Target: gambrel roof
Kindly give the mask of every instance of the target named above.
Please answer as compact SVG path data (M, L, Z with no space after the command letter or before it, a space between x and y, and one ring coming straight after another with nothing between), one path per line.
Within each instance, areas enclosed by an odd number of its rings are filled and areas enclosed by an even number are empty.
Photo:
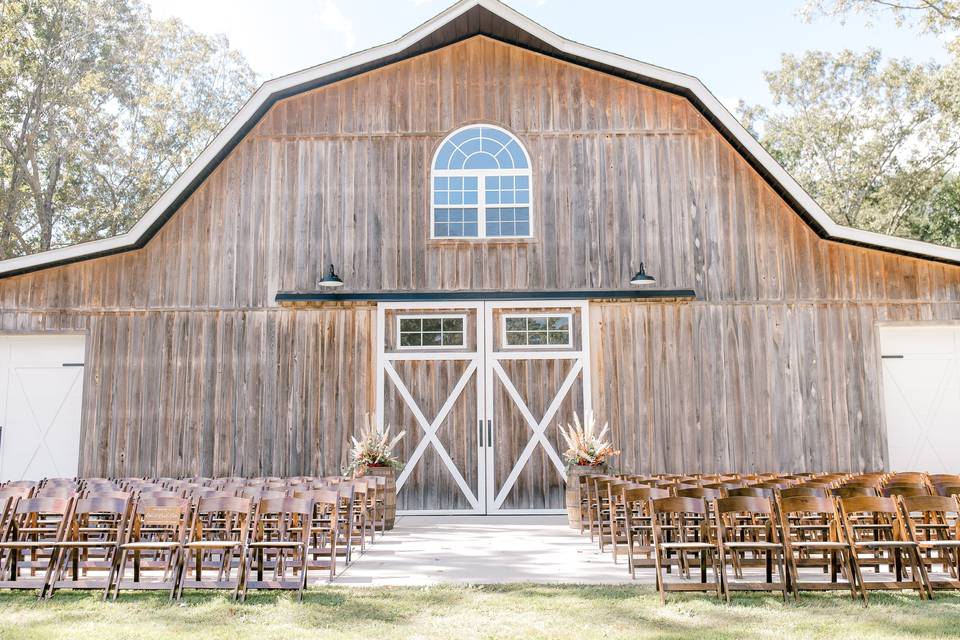
M476 35L482 35L547 55L684 96L699 110L809 225L821 238L960 265L960 249L951 248L847 227L834 222L803 188L760 145L697 78L584 45L562 38L497 0L461 0L454 5L395 41L265 82L206 148L129 231L121 235L27 256L0 261L0 277L139 248L145 245L164 223L216 167L276 101L448 45Z

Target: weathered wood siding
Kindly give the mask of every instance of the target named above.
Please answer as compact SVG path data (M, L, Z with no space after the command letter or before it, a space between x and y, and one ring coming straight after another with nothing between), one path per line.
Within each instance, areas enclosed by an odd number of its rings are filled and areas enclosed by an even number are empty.
M313 289L326 263L334 262L350 290L411 289L540 289L624 286L642 258L663 287L693 287L697 303L597 305L593 313L595 406L612 420L628 466L640 469L874 467L882 463L884 451L875 322L884 319L960 319L960 268L820 240L685 99L480 36L277 103L143 250L0 280L0 331L88 330L83 473L265 473L336 472L357 414L373 407L372 310L368 307L293 310L275 305L278 290ZM469 122L494 122L516 133L534 161L535 239L528 241L429 241L428 164L444 134Z

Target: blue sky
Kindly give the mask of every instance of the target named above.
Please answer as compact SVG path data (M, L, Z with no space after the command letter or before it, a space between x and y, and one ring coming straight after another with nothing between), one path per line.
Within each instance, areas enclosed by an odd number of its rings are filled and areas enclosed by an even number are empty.
M769 97L761 72L778 68L780 53L814 49L836 51L846 48L861 51L873 46L881 49L886 56L942 60L945 56L938 38L895 26L891 19L877 20L869 26L863 18L851 18L845 25L827 18L807 24L798 14L803 0L659 0L509 0L511 6L560 35L579 42L699 77L729 108L740 99L767 104ZM265 79L313 65L394 39L451 5L453 0L274 0L266 4L261 0L149 0L156 17L177 16L197 31L224 33Z

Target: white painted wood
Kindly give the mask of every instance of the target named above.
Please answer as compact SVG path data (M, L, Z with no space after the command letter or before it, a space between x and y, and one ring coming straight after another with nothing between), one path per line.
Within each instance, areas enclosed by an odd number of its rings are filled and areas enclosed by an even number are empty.
M0 336L0 448L0 482L12 480L37 480L47 477L75 477L78 471L83 383L83 366L64 366L84 363L85 335L26 335L22 336Z
M460 490L471 506L470 510L437 510L419 511L415 513L446 514L483 513L487 493L483 482L483 471L486 467L483 448L477 439L478 490L474 493L437 435L455 403L470 383L477 385L477 419L482 419L483 384L480 375L483 355L478 351L448 351L426 348L419 351L414 348L391 352L386 352L386 311L408 310L411 315L437 315L432 312L450 309L473 309L475 338L478 345L482 332L482 303L466 303L430 302L411 305L407 303L379 303L377 313L377 419L380 430L384 429L384 397L387 381L396 387L404 402L413 414L420 430L420 439L397 479L397 491L401 491L408 478L419 463L428 447L433 447ZM397 373L392 363L401 361L465 361L469 364L432 421L425 416L410 391ZM465 340L470 320L466 314L456 314L464 319ZM477 431L472 430L474 439L478 437Z
M548 512L549 510L522 510L504 509L503 505L523 469L538 446L542 447L564 481L566 477L565 467L559 455L546 436L546 430L563 401L571 391L575 382L580 378L585 414L591 411L589 372L589 301L492 301L485 304L485 321L491 329L485 332L484 338L486 401L486 415L493 417L495 413L493 390L497 384L502 386L531 431L527 444L513 463L509 474L499 490L495 485L495 460L498 453L495 447L487 452L487 513L515 513ZM570 330L572 335L574 317L579 316L581 331L581 349L545 351L534 348L527 351L513 348L497 350L494 343L494 310L515 309L520 313L541 309L570 309L571 321ZM532 414L502 366L500 361L513 359L560 360L572 360L571 368L542 418L538 420ZM494 425L494 431L507 427Z
M913 324L904 326L882 325L879 331L881 347L889 468L894 471L926 471L932 473L960 473L960 325Z

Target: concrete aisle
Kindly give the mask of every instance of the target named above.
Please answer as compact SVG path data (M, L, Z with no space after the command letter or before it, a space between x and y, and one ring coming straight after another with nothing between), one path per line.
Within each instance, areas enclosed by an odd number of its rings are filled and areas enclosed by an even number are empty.
M568 527L565 516L400 516L394 530L381 537L334 580L334 584L379 586L392 585L413 586L446 583L508 583L523 582L548 583L614 584L631 582L624 558L615 566L610 554L601 554L589 540Z

